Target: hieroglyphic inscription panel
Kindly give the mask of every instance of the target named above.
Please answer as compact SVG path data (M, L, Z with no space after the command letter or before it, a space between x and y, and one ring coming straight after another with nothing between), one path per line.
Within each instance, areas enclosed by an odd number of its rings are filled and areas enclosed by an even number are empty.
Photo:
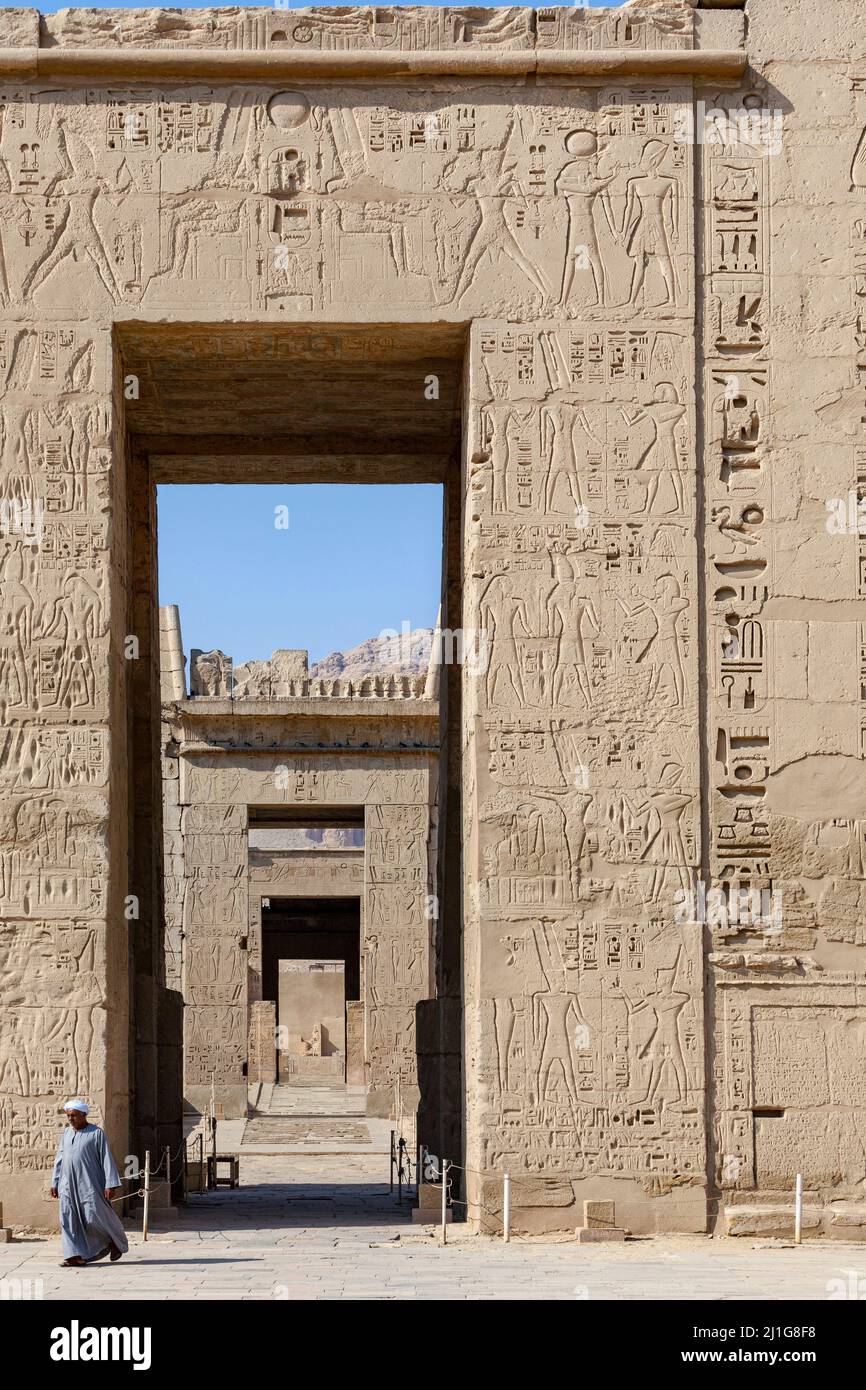
M125 976L116 969L109 917L118 904L109 876L111 642L122 626L121 610L110 613L111 590L124 559L121 535L111 558L108 541L120 498L109 473L116 416L110 393L110 347L106 331L57 314L16 316L10 305L15 274L22 271L31 239L20 219L11 217L4 230L0 297L6 317L0 327L0 784L3 791L0 843L0 1174L10 1193L39 1194L61 1126L58 1097L80 1091L90 1095L93 1111L125 1136L125 1095L106 1094L109 1014L116 1029L125 1013ZM27 221L46 204L35 172L32 177L22 164L37 157L22 134L5 201ZM2 131L24 131L22 104L3 106ZM38 1197L25 1211L36 1221L41 1213Z
M474 832L475 914L471 977L480 997L473 1021L470 1162L483 1169L571 1179L621 1175L647 1191L674 1179L701 1190L704 1161L702 954L700 935L676 920L676 903L693 886L700 850L697 671L693 346L690 334L675 323L611 319L606 322L480 323L473 328L469 497L472 582L466 605L487 637L485 670L467 677L479 771Z
M183 922L184 1068L190 1095L198 1096L200 1088L245 1089L244 1066L247 1056L248 1025L246 1005L247 966L246 945L248 909L247 891L247 843L245 807L217 804L183 806L181 828L184 875Z
M9 186L0 290L10 309L31 305L72 322L43 330L37 346L41 390L64 373L79 377L88 367L87 347L75 334L83 296L91 313L189 311L213 303L228 316L238 311L332 317L365 317L385 296L392 308L467 317L496 314L533 316L543 311L602 318L609 307L624 319L648 310L689 317L693 300L689 147L674 139L678 107L689 93L668 86L563 88L550 84L511 93L478 82L447 89L316 86L295 90L136 87L83 90L61 106L36 90L0 91L0 148ZM54 508L66 522L54 544L91 547L99 542L88 513L88 447L104 460L106 422L92 408L46 405L27 421L50 470ZM11 339L0 352L15 357Z
M432 995L435 913L431 888L431 818L428 804L368 803L365 810L365 859L364 992L370 1027L367 1057L371 1087L384 1093L383 1100L396 1088L408 1109L418 1093L415 1011L417 1002Z

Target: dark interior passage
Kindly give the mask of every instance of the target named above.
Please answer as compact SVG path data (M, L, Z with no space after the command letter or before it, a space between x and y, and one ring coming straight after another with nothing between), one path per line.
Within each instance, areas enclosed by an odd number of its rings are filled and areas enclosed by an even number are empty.
M360 999L360 899L352 897L332 898L271 898L262 902L262 998L278 999L279 960L338 960L344 962L346 997L348 1001Z

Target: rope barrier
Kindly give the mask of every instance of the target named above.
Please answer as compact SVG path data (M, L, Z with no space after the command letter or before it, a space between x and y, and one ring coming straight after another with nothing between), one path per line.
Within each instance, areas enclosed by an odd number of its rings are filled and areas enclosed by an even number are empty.
M509 1208L508 1175L500 1175L494 1172L477 1170L443 1159L439 1167L439 1179L426 1182L426 1186L439 1189L442 1193L443 1203L443 1211L439 1221L431 1220L430 1224L442 1224L442 1233L440 1243L445 1244L445 1211L450 1207L460 1206L468 1211L469 1200L455 1197L451 1172L459 1172L476 1177L486 1182L501 1176L504 1183L503 1208L499 1209L491 1208L480 1194L476 1200L480 1215L496 1221L502 1220L504 1238L507 1242L509 1238L509 1227L508 1214ZM427 1154L428 1159L434 1156Z
M144 1195L145 1189L141 1187L136 1190L111 1199L106 1199L112 1204L136 1197ZM149 1188L152 1193L154 1186L168 1186L168 1180L164 1179ZM122 1181L134 1181L135 1179L124 1178ZM153 1173L149 1174L152 1178Z
M484 1172L459 1165L455 1162L449 1161L449 1170L453 1169L482 1178L490 1178L498 1175L490 1171ZM439 1185L438 1183L432 1185Z

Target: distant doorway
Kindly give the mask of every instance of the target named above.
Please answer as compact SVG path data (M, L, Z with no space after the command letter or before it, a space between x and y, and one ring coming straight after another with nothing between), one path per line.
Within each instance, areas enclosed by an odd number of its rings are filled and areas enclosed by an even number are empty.
M361 998L361 962L360 897L333 898L272 898L262 901L262 997L276 1001L278 1033L277 1067L279 1083L342 1082L364 1085L364 1043Z

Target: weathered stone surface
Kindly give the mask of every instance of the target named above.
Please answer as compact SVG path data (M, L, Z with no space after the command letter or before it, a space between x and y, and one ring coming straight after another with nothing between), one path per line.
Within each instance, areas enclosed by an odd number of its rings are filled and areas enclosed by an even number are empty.
M613 1228L584 1227L575 1228L575 1236L579 1244L593 1244L609 1242L620 1242L626 1240L626 1233L623 1229Z
M277 1035L277 1019L275 1002L270 1000L251 1001L250 1008L250 1026L248 1080L250 1085L261 1084L273 1084L277 1079L276 1041Z
M83 1089L119 1152L142 1149L167 1122L171 1066L158 1061L167 995L183 990L187 1084L203 1102L215 1084L225 1113L246 1105L254 925L247 808L362 807L367 833L363 887L371 1112L417 1101L416 1008L441 1003L439 1032L423 1008L425 1071L454 1044L462 990L462 1075L439 1084L465 1128L468 1213L487 1221L507 1170L526 1195L518 1209L525 1230L572 1229L582 1201L611 1201L628 1230L701 1229L717 1208L744 1230L787 1201L798 1170L809 1188L807 1231L848 1231L863 1179L866 846L859 774L866 751L866 394L866 46L860 0L826 0L804 28L796 0L748 0L748 27L733 6L644 2L617 9L74 10L0 14L0 445L0 715L0 1193L8 1224L53 1218L43 1196L66 1093ZM442 482L447 491L443 629L470 637L459 682L446 664L439 707L421 676L365 685L254 671L244 700L221 653L197 653L186 683L178 640L167 665L161 741L153 484L242 480ZM164 855L156 758L164 752Z
M602 1229L615 1227L616 1223L615 1214L615 1203L600 1201L584 1201L584 1226L591 1228L596 1227Z

